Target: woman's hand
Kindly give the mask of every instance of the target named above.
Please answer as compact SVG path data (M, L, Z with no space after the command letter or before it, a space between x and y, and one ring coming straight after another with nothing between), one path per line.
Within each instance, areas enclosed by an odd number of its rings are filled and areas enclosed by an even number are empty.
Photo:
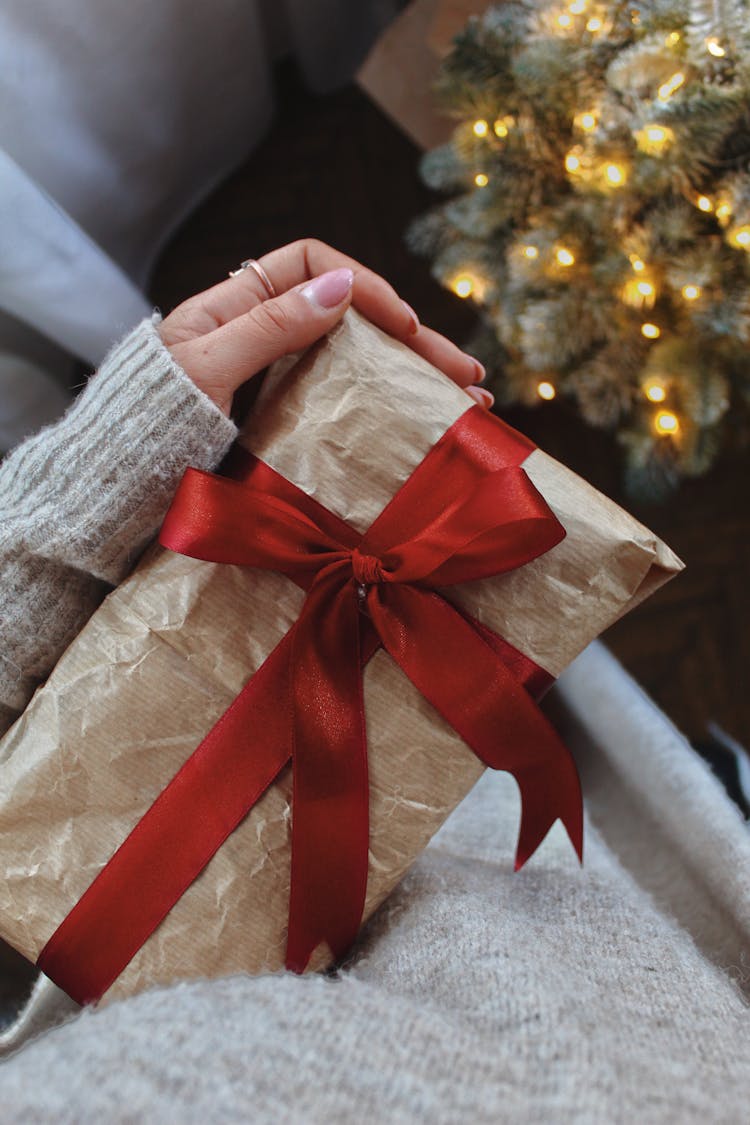
M442 335L421 325L415 313L382 277L317 239L303 239L278 249L259 259L279 296L270 299L256 271L250 268L184 301L163 320L158 329L163 342L192 381L228 415L235 390L279 357L305 348L327 333L343 316L350 303L374 324L409 346L451 378L479 403L489 409L494 399L488 391L473 385L485 375L481 365Z

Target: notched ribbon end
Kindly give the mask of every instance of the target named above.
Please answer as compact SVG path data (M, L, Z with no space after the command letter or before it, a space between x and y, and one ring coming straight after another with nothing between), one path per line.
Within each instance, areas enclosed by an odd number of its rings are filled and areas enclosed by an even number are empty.
M515 873L520 870L541 845L557 820L561 821L573 846L581 866L583 866L583 799L577 772L574 768L568 779L571 792L556 801L547 800L529 785L524 786L520 778L515 776L521 790L522 812L514 868Z

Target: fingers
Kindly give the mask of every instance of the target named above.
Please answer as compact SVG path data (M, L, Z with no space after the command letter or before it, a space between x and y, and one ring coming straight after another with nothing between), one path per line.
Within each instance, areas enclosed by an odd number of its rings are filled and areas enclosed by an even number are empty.
M316 239L301 239L264 255L259 260L280 298L289 292L301 289L306 281L335 270L348 269L352 275L351 303L368 319L390 335L402 341L467 390L485 375L482 366L445 337L431 329L421 326L415 312L382 277L347 255ZM237 320L243 320L242 334L253 321L244 320L255 310L269 303L268 292L254 269L245 269L238 274L185 301L162 322L160 333L166 345L173 348L228 328ZM234 375L213 375L212 385L224 387L234 382ZM266 362L306 345L291 343ZM487 391L471 395L484 405L493 401ZM247 379L265 364L249 372L246 363L241 365ZM209 380L209 371L202 371L199 377ZM261 314L261 320L275 314L273 307L270 314ZM222 340L236 335L228 331ZM309 342L319 338L317 333Z
M326 334L343 315L351 300L353 277L351 269L343 268L327 272L274 298L258 303L247 312L201 337L172 345L170 349L187 374L225 413L229 413L234 392L247 380L280 357L307 347Z
M315 239L305 239L282 248L268 255L272 269L278 270L282 283L287 276L294 276L300 269L307 270L305 276L314 276L323 270L344 267L350 268L354 274L352 303L364 316L391 336L404 340L410 336L417 322L416 314L403 302L394 288L381 276L354 259Z
M385 331L399 339L406 339L418 324L416 314L404 303L390 284L356 260L316 239L302 239L275 250L258 259L279 295L322 273L342 268L350 269L354 276L352 302L365 316ZM214 330L247 313L254 307L268 299L268 292L255 271L249 268L184 301L162 323L162 337L168 346Z

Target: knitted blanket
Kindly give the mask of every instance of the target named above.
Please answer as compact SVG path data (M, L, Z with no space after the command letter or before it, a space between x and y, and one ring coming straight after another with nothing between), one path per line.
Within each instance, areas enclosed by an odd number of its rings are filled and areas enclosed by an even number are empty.
M746 1121L750 1063L750 830L706 765L600 643L595 643L565 672L549 700L580 769L586 805L584 867L580 868L559 821L521 873L512 870L520 804L512 777L488 772L442 828L396 891L372 919L348 964L335 976L236 976L157 989L97 1011L60 1006L53 985L40 989L25 1022L8 1035L0 1074L3 1123L196 1122L300 1122L559 1123L736 1123ZM29 1040L29 1034L62 1017L66 1022Z

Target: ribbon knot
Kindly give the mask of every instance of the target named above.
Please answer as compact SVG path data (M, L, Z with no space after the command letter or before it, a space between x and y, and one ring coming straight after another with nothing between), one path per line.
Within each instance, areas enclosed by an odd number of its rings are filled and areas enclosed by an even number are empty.
M386 574L380 560L376 556L361 553L355 546L351 554L352 569L355 580L360 587L366 587L385 580Z

